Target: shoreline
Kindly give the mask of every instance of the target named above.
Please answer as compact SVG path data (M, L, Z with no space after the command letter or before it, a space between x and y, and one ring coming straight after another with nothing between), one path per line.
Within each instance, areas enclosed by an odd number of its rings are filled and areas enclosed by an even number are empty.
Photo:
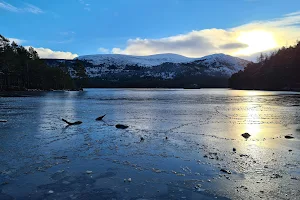
M57 90L51 89L47 90L37 89L33 89L17 90L0 90L0 93L5 92L44 92L59 91L83 91L83 87L82 89L65 89Z
M54 92L73 91L83 91L86 89L178 89L191 90L210 89L222 89L235 90L254 91L261 91L280 92L299 92L300 94L300 89L291 90L287 89L258 89L260 88L254 89L244 89L240 88L220 87L211 87L193 88L173 87L84 87L86 88L78 89L70 89L52 90L54 89L46 90L36 89L16 90L0 90L0 95L1 93L14 92Z
M269 91L278 92L282 91L289 92L300 92L300 89L296 88L298 89L261 89L257 88L249 89L244 88L246 89L240 88L229 88L227 89L238 90L245 90L249 91L253 90L260 91Z

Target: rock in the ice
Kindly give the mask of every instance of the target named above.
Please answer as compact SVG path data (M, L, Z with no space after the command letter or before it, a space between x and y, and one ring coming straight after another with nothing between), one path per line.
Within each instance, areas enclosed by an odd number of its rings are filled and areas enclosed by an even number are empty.
M10 184L8 182L5 182L1 183L1 185L5 185Z
M219 170L225 173L230 174L231 174L231 171L229 170L223 169Z
M248 139L251 135L248 133L242 133L244 134L240 135L246 139Z
M270 177L273 178L281 178L283 177L279 174L274 174Z
M101 116L95 119L98 121L101 121L106 115L106 114Z
M127 129L129 126L121 124L118 124L114 126L117 128L120 129Z
M288 135L286 135L285 138L288 139L293 139L295 137Z
M233 148L233 151L236 152L236 148Z
M83 124L82 123L82 121L70 122L64 119L61 120L68 124L68 126L75 125Z

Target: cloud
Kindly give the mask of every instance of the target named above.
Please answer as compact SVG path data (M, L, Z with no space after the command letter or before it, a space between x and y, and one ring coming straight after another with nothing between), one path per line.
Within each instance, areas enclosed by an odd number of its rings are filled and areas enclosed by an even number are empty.
M26 8L25 6L24 11L29 12L35 14L40 14L44 12L39 8L38 7L31 4L26 3Z
M232 49L245 48L249 46L249 45L243 43L239 43L238 42L234 43L230 43L226 44L220 46L220 48L227 49Z
M6 1L0 1L0 8L13 12L17 12L20 10L18 8L10 4L5 2Z
M286 46L295 44L296 40L300 38L300 12L294 12L274 19L251 22L240 26L227 29L219 29L215 28L211 29L195 30L185 34L181 34L173 36L161 38L141 38L129 39L126 44L126 47L122 49L118 47L111 48L111 52L117 54L142 55L147 55L163 53L175 53L190 57L200 57L215 53L223 53L235 56L246 57L253 59L252 56L258 53L273 50L282 46Z
M277 48L272 48L274 49L271 49L259 52L254 53L250 55L239 55L238 57L243 59L256 62L258 58L261 54L268 55L269 55L273 52L277 50Z
M84 10L91 11L90 4L87 3L83 0L78 0L80 4L82 4L84 6Z
M4 1L0 1L0 8L1 8L8 11L13 12L26 12L35 14L39 14L44 13L44 11L36 6L33 5L28 3L24 3L24 7L20 8L22 7L17 7L10 4Z
M300 11L298 11L296 12L291 13L284 15L287 16L295 16L300 15Z
M178 35L170 37L155 39L140 39L142 38L131 39L127 41L127 45L125 49L115 48L112 49L112 53L128 54L135 55L148 55L162 53L175 53L192 57L198 57L209 54L214 53L222 53L222 46L237 42L232 39L236 36L234 32L227 31L220 29L204 29L206 30L195 31L185 34Z
M19 39L15 38L8 38L10 42L14 42L19 45L20 45L26 42L26 40Z
M101 47L97 50L100 52L105 54L109 53L109 49L103 48Z
M123 53L121 49L119 48L114 48L110 51L114 54L122 54Z
M35 50L38 54L40 58L48 58L65 59L73 59L75 58L79 56L76 54L74 54L70 52L58 51L54 51L48 48L44 48L40 47L41 48L34 48ZM24 48L29 48L29 46L27 46Z

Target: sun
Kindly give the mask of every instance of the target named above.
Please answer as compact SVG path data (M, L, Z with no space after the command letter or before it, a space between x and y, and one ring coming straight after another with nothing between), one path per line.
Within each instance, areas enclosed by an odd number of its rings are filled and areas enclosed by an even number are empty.
M261 52L265 51L266 50L272 49L278 46L278 45L272 33L270 32L259 30L252 30L254 31L242 32L241 32L237 39L238 42L248 45L249 46L236 52L236 54L243 55L250 55L254 53Z

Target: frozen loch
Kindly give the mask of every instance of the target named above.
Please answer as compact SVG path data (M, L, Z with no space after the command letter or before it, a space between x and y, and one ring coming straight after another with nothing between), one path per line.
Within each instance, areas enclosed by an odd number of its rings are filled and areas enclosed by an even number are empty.
M300 144L300 94L291 92L278 92L213 89L187 90L181 89L87 89L82 92L32 92L2 93L0 99L0 118L7 121L0 122L0 199L179 199L299 199L300 193ZM78 121L83 123L69 126L61 120L63 118L73 122ZM117 124L129 126L125 129L116 127ZM95 119L106 114L101 121ZM244 133L250 134L247 138L242 137Z

